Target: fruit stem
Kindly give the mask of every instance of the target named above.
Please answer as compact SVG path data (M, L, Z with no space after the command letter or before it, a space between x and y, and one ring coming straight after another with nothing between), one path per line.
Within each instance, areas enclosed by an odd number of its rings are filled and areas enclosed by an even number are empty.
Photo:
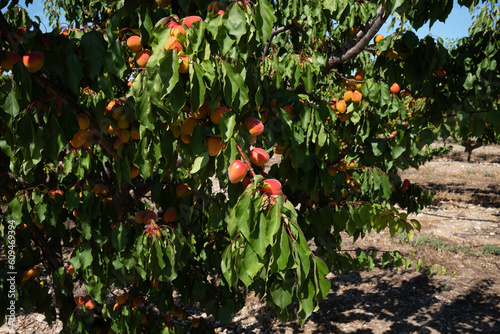
M239 144L236 141L236 145L238 149L240 154L247 165L253 178L255 177L255 173L250 163L245 155L242 150Z

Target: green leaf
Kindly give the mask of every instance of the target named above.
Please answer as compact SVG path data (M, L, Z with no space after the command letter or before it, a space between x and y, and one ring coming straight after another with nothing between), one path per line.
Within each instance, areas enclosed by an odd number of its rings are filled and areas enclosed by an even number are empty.
M121 45L120 41L118 39L114 39L110 41L110 46L106 54L105 59L106 67L108 70L119 78L121 78L127 69L127 65L125 62L124 56Z
M468 73L468 74L465 81L463 85L466 90L472 90L474 87L474 83L476 78L472 73Z
M281 224L281 213L278 205L273 205L269 211L266 216L266 227L267 231L266 235L268 242L272 244L273 245L275 240L275 236L278 232L280 228Z
M274 10L271 4L266 0L259 0L255 8L256 27L261 37L261 41L267 41L271 35L272 29L274 22Z
M19 106L15 93L14 89L12 89L7 96L2 106L4 111L6 112L13 117L17 114L19 113Z
M189 73L190 77L190 98L191 106L192 110L196 110L202 105L204 101L205 91L205 85L203 81L203 71L202 67L197 64L192 62L191 64Z
M246 18L245 13L242 7L238 5L234 5L229 7L229 9L224 16L224 23L227 28L228 33L236 38L236 43L238 43L243 35L247 32L246 23Z
M202 154L195 158L195 159L191 168L190 173L193 174L197 173L199 170L206 166L210 159L208 152L209 151L204 151Z
M128 240L127 235L127 231L123 223L118 223L112 232L112 242L113 246L118 253L120 253L124 251L127 245Z
M236 115L231 112L227 112L222 115L222 119L220 124L219 125L220 130L221 132L222 142L227 142L233 135L234 128L236 124Z
M104 65L105 61L106 47L106 43L103 36L99 31L93 30L83 35L80 43L81 47L81 52L82 58L85 63L87 74L90 78L90 79L94 79L101 71Z
M238 109L249 101L248 92L248 88L244 82L244 78L238 73L234 71L230 64L225 61L221 61L221 66L223 82L224 94L226 102L232 101L233 106Z
M252 247L245 247L243 259L244 269L249 278L254 279L254 278L264 265L264 264L260 262L258 257L257 256L251 248Z
M287 306L291 304L292 302L292 295L293 297L292 291L283 289L283 286L278 285L273 289L270 291L273 302L282 310L285 310Z

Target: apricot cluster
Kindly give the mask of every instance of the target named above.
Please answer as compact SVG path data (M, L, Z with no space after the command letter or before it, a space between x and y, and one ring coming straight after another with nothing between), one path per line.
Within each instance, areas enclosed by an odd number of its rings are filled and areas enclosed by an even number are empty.
M127 116L126 109L121 100L117 99L119 100L114 100L108 103L104 114L108 116L109 124L106 130L110 135L119 137L115 140L114 147L116 150L124 144L127 143L132 139L135 140L139 140L140 136L137 125L130 122Z
M79 148L81 147L86 148L90 147L91 143L90 139L88 138L90 135L89 129L90 123L90 119L86 114L82 113L77 115L76 119L79 125L79 131L75 133L73 137L70 142L74 148Z
M363 96L360 90L361 88L362 82L365 76L365 72L362 70L358 70L353 78L350 79L345 82L346 91L344 93L343 98L334 99L333 103L329 104L334 111L335 109L335 114L342 123L350 119L351 115L347 110L348 103L359 103L362 99Z
M345 177L345 183L346 189L343 190L342 195L342 199L346 199L349 193L348 188L350 188L352 192L357 192L360 188L359 182L351 178L349 171L354 169L356 165L356 161L352 160L347 163L346 161L342 160L335 165L330 167L328 170L329 175L333 177L338 173L343 173Z

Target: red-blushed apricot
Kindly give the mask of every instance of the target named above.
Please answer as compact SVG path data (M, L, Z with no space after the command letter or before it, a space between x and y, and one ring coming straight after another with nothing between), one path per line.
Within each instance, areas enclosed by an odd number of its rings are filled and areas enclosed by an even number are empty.
M245 190L252 181L250 177L246 176L242 181L242 185Z
M77 132L71 140L70 142L73 147L78 148L82 146L85 142L87 140L87 136L85 131L81 130Z
M339 172L344 172L346 170L347 166L348 165L344 162L342 161L337 164L336 169Z
M208 116L211 112L209 105L210 104L206 101L205 101L202 106L199 107L196 111L192 113L192 117L195 119L203 119Z
M357 90L352 93L352 101L355 103L359 103L361 101L362 97L362 93Z
M131 179L133 179L139 175L139 170L136 166L132 166L131 171Z
M147 225L148 225L152 223L156 222L157 218L158 219L157 215L153 212L151 211L149 211L145 214L144 219L144 224Z
M183 122L180 129L182 134L191 135L192 135L195 127L196 126L199 124L198 120L195 119L191 117L189 117Z
M247 174L248 170L248 166L243 162L240 160L234 160L230 165L228 169L228 173L229 179L231 183L237 183L243 180Z
M28 272L27 271L23 271L22 276L22 282L25 283L30 280L31 277L30 276Z
M79 297L74 297L74 300L77 306L81 306L85 304L86 300L85 297L81 296L77 296Z
M197 16L188 16L183 19L182 22L183 25L187 25L188 28L191 28L194 23L200 21L200 22L204 20L201 17Z
M267 179L263 181L262 190L263 190L270 195L280 195L282 192L282 188L281 184L278 180L274 179Z
M336 103L336 108L339 113L345 113L347 108L345 101L342 99L338 99Z
M183 62L179 65L178 72L181 73L188 73L189 69L189 57L186 55L179 55L179 57L182 61Z
M114 143L113 145L114 149L118 150L124 143L118 138L117 138Z
M136 223L144 223L144 218L148 211L137 211L135 215L134 219Z
M1 63L1 67L6 70L12 70L14 64L21 60L21 57L15 53L11 52L5 52L4 58Z
M136 297L134 298L132 303L134 307L138 307L143 305L145 302L145 301L144 297Z
M264 130L264 126L262 122L259 120L255 118L249 118L244 121L244 124L251 136L257 136L261 134Z
M117 296L116 299L117 303L120 305L124 304L128 299L129 298L129 294L126 292L124 293L123 293Z
M353 92L349 90L350 91L346 91L344 94L344 101L347 102L351 101L352 97L352 94Z
M39 275L39 270L35 268L32 268L28 270L28 273L31 278L37 278Z
M184 27L181 25L177 25L171 29L171 36L173 36L177 38L178 35L181 34L185 36L186 34Z
M293 118L293 106L291 105L285 105L283 108L289 117L289 118Z
M165 23L164 22L164 26L165 26L167 27L172 29L175 28L175 27L180 25L180 23L174 19L171 19L166 22L166 26Z
M254 165L262 167L263 166L269 161L269 155L264 149L260 148L255 148L253 149L252 149L249 156L250 160Z
M84 305L85 307L86 308L90 310L91 310L95 308L95 304L93 300L90 300L86 301Z
M222 119L222 115L227 112L229 112L229 109L225 108L227 107L219 106L211 113L210 118L213 124L218 125L220 124Z
M176 209L173 207L169 207L165 212L163 218L165 222L174 222L177 220L177 216Z
M222 138L220 137L210 136L207 141L207 145L209 156L217 156L224 147L225 149L226 144L222 142Z
M402 192L406 192L411 184L411 182L407 179L406 178L403 182L401 189Z
M159 7L161 8L165 8L170 4L171 0L155 0Z
M119 103L119 100L113 100L109 102L105 109L105 114L106 114L113 109L114 106L118 103Z
M362 81L364 79L365 75L365 71L363 70L358 70L355 75L355 80L360 81Z
M158 289L159 285L160 287L160 283L157 279L153 279L152 281L151 279L151 286L156 289Z
M40 70L43 67L44 63L44 54L40 52L36 51L32 52L24 55L22 59L23 63L27 69L31 72L36 72Z
M207 7L207 13L213 13L211 14L218 12L220 10L219 1L211 1Z
M176 188L176 193L177 197L182 198L186 196L191 189L187 183L182 183L184 184L179 184Z
M166 50L173 49L171 50L176 50L178 54L179 53L183 50L183 45L179 42L175 36L172 36L168 38L166 44Z
M329 168L328 171L328 172L332 177L336 175L337 171L337 169L333 166Z
M145 68L149 59L151 55L151 51L147 49L143 49L136 54L135 59L139 67L144 68Z
M302 28L303 27L303 23L300 23L297 18L294 18L292 21L294 25L298 28Z
M68 267L67 272L71 275L73 275L75 272L75 270L72 264L71 263Z
M141 37L139 36L132 36L127 39L127 42L126 42L130 52L135 53L136 53L142 50Z
M446 71L443 70L443 69L439 69L436 71L436 75L438 78L442 78L446 76Z
M391 87L390 88L390 92L394 94L398 94L400 91L400 87L397 83L393 83Z

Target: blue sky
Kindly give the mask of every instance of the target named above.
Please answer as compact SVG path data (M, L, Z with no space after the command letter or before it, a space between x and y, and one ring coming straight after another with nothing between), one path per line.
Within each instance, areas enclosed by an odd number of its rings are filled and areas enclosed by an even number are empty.
M446 22L444 23L437 21L429 31L429 24L425 25L417 31L417 35L422 38L429 34L433 35L435 37L441 37L444 41L448 38L460 38L468 35L468 29L472 23L472 16L469 12L468 8L460 7L455 0L453 9ZM31 16L36 15L40 16L42 22L46 25L48 30L52 30L48 25L48 20L44 18L43 11L43 1L38 0L34 0L32 5L28 6L28 10ZM381 34L386 35L388 34L387 30L388 24L384 25L380 31Z
M435 37L441 37L443 40L468 36L468 29L473 22L472 15L467 7L463 7L459 6L456 0L455 0L453 8L445 23L438 21L435 22L433 26L429 30L429 25L428 23L421 27L416 33L419 38L422 38L429 34ZM389 25L389 21L381 28L380 33L384 35L388 34L387 30Z

